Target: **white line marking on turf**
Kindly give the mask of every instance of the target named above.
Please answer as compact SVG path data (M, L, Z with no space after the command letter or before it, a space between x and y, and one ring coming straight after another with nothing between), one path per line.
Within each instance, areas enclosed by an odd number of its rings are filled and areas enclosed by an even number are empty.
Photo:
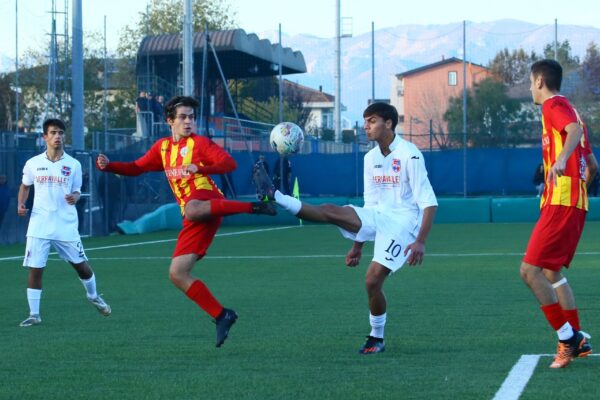
M97 250L103 250L117 248L131 247L152 244L172 242L178 240L175 238L173 239L156 240L154 241L138 242L116 245L105 246L85 249L86 252ZM253 233L259 233L286 229L297 228L301 226L285 226L283 227L270 228L262 229L258 229L242 231L233 232L221 233L216 234L216 237L232 236ZM0 258L0 261L6 261L11 260L22 259L24 256L14 256L8 257ZM57 255L56 251L49 254L52 255Z
M241 259L305 259L330 258L342 258L346 255L256 255L254 256L251 255L247 256L206 256L202 259L218 259L225 260L230 259L234 260ZM93 260L146 260L150 259L165 260L169 260L173 258L171 256L143 257L133 257L93 257ZM58 258L52 258L50 259L56 261L61 260Z
M539 361L540 355L522 355L517 363L513 367L500 388L492 400L515 400L519 398L532 375Z
M535 369L541 357L554 357L554 354L536 354L532 355L522 355L518 361L510 371L507 377L500 388L496 393L493 400L518 400L523 392ZM587 357L594 356L599 356L600 354L592 354Z
M316 258L339 257L345 257L345 255L282 255L276 256L270 255L258 256L206 256L205 259L250 259L254 258L259 259L290 258ZM523 253L428 253L425 257L491 257L514 256L523 256ZM166 239L164 240L149 241L99 247L85 249L86 252L97 250L104 250L116 248L130 247L177 241L174 239ZM272 230L296 228L294 225L293 227L275 228L263 230L258 230L235 232L220 234L216 236L232 236L249 233L262 232ZM581 252L576 254L579 256L595 256L600 255L600 252ZM14 260L22 259L24 256L13 256L9 257L0 258L0 262ZM162 259L162 257L145 257L149 259ZM130 258L124 257L117 257L113 259L120 259L125 260ZM94 257L94 259L111 259L110 257L104 258ZM144 257L136 257L130 259L144 259ZM57 253L53 252L49 255L56 255ZM163 257L166 259L170 259L173 257Z
M482 252L480 253L429 253L425 255L428 257L490 257L513 256L523 256L524 253L518 252ZM171 242L176 241L177 238L169 239L131 243L90 248L85 249L86 252L97 250L105 250L109 249L131 247ZM248 259L253 258L313 258L340 257L340 255L323 255L309 256L299 255L297 256L220 256L207 256L206 259L213 258L244 258ZM297 228L302 226L284 226L280 227L223 233L218 233L216 237L234 236L239 235L253 233L258 233L288 229ZM577 256L599 256L600 252L577 252ZM0 262L22 259L23 255L0 258ZM57 255L53 251L50 255ZM153 258L161 259L159 257L148 257ZM164 257L169 259L172 257ZM143 259L139 257L136 259Z
M493 253L488 253L426 253L424 257L487 257L510 256L522 256L525 254L522 252L499 252ZM588 256L593 255L595 256L600 255L600 252L576 252L576 255L581 256Z

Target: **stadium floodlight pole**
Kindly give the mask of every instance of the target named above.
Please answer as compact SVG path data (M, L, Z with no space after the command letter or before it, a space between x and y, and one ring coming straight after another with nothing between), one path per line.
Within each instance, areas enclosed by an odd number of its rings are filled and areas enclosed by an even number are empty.
M72 146L74 150L84 150L84 95L83 88L84 84L83 65L83 40L82 17L82 0L72 0L72 8L73 12L72 21L72 97Z
M150 91L150 71L149 52L149 48L146 48L146 70L145 87L145 91ZM150 5L148 2L146 6L145 24L146 32L146 36L150 36L149 18L150 20L150 8L149 10Z
M279 23L279 35L278 58L278 69L279 75L278 86L279 94L278 92L279 98L279 123L283 122L283 91L282 68L282 30L281 23Z
M463 196L467 198L467 87L466 76L467 78L466 69L466 22L464 19L463 24Z
M557 31L558 31L557 19L555 19L555 29L554 52L554 57L555 61L558 61L558 35Z
M184 3L183 45L183 80L184 78L183 87L183 96L193 96L193 89L194 85L193 80L193 47L192 6L192 0L185 0Z
M207 42L214 57L215 63L223 84L229 102L235 117L240 134L240 136L243 132L243 129L236 106L232 96L224 74L216 51L213 44L208 39ZM248 154L251 160L252 164L254 164L254 160L252 158L252 149L248 145L245 140L248 151L247 155ZM226 175L224 175L225 180L231 192L233 193L233 188L231 183Z
M335 8L336 6L335 27L336 30L335 35L335 70L334 74L335 86L334 113L334 122L335 142L341 142L341 21L340 0L336 0Z
M204 34L203 48L202 63L201 82L200 95L200 117L198 120L200 124L204 124L204 116L205 84L207 69L208 49L210 40L208 23L206 23L203 34ZM206 136L208 136L208 117L207 115L206 132Z
M372 89L371 102L373 103L375 100L375 38L374 25L374 21L372 21L372 27L371 44L372 50L371 48L372 68L372 83Z
M18 40L18 0L15 0L15 134L14 139L16 146L18 139L17 134L18 136L19 114L20 110L19 109L19 64L18 57L19 59Z
M104 60L103 89L103 113L104 135L104 141L106 144L106 138L108 127L108 119L107 98L108 80L107 75L108 77L107 60L107 44L106 46L107 38L106 24L107 18L104 14L104 41L103 56Z

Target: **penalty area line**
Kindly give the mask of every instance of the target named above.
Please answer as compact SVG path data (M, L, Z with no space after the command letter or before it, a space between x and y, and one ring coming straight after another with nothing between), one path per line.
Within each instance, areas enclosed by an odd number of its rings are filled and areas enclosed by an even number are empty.
M541 357L554 357L554 354L535 354L533 355L522 355L510 371L500 388L496 393L493 400L518 400L523 392L529 380L530 380ZM600 354L592 354L587 357L593 356L597 356Z

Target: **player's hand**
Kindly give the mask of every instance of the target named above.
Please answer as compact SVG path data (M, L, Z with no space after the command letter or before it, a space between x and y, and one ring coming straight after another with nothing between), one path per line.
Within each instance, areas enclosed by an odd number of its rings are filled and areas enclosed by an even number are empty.
M564 160L560 157L558 157L556 161L552 166L549 171L548 174L548 182L553 182L556 186L557 182L557 178L563 176L566 168L566 160Z
M191 173L189 174L194 174L198 172L198 166L194 164L190 164L186 166L186 172Z
M29 210L26 208L24 204L18 204L17 211L18 216L19 216L23 217L27 215Z
M69 205L73 205L77 203L77 202L80 198L80 193L78 192L73 192L73 193L65 195L65 199Z
M404 253L405 256L410 250L410 255L408 256L407 263L412 266L421 264L423 260L425 249L425 245L420 242L416 241L405 247Z
M345 262L348 267L355 267L359 264L362 254L362 249L358 248L357 248L353 246L348 252L345 259Z
M109 163L110 161L107 156L103 154L99 154L96 161L96 164L99 170L104 170Z

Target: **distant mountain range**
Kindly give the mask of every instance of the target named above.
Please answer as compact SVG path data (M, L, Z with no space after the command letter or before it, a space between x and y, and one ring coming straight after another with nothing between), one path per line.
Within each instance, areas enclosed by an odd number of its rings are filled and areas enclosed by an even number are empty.
M3 54L0 54L0 73L4 73L10 71L14 71L15 69L15 59L7 56Z
M458 22L440 25L401 25L390 28L375 29L375 98L389 98L392 77L397 74L453 56L462 59L463 37L463 22ZM540 54L545 46L555 40L554 24L540 25L514 20L500 20L484 23L467 22L466 45L467 60L477 64L486 65L501 50L506 47L510 50L522 48L528 52L533 51ZM362 111L371 95L371 32L353 37L342 39L342 103L348 108L344 114L351 122L362 121ZM305 34L291 36L283 34L282 41L284 46L303 53L308 71L304 74L285 76L290 80L317 89L321 86L326 93L334 94L335 39L331 38L321 38ZM593 41L600 46L600 28L559 24L558 29L558 42L569 40L573 54L583 59L587 46ZM14 70L14 58L0 54L0 72ZM254 32L262 39L268 39L273 43L278 42L278 31Z
M394 75L453 56L462 59L463 47L463 22L440 25L405 25L375 30L375 98L390 98L391 79ZM466 24L466 47L467 61L486 66L500 50L506 47L510 50L521 48L541 54L546 45L555 41L554 24L540 25L514 20L501 20L491 22ZM371 96L371 32L354 37L342 38L342 103L348 108L344 115L352 121L362 122L362 112ZM331 38L320 38L305 34L291 36L282 34L282 45L303 53L308 70L306 74L290 75L285 78L313 88L321 86L326 93L334 94L335 40ZM583 59L589 43L593 41L600 46L600 29L593 27L558 25L558 42L569 40L573 54ZM268 39L272 42L278 42L278 31L257 32L258 37Z

